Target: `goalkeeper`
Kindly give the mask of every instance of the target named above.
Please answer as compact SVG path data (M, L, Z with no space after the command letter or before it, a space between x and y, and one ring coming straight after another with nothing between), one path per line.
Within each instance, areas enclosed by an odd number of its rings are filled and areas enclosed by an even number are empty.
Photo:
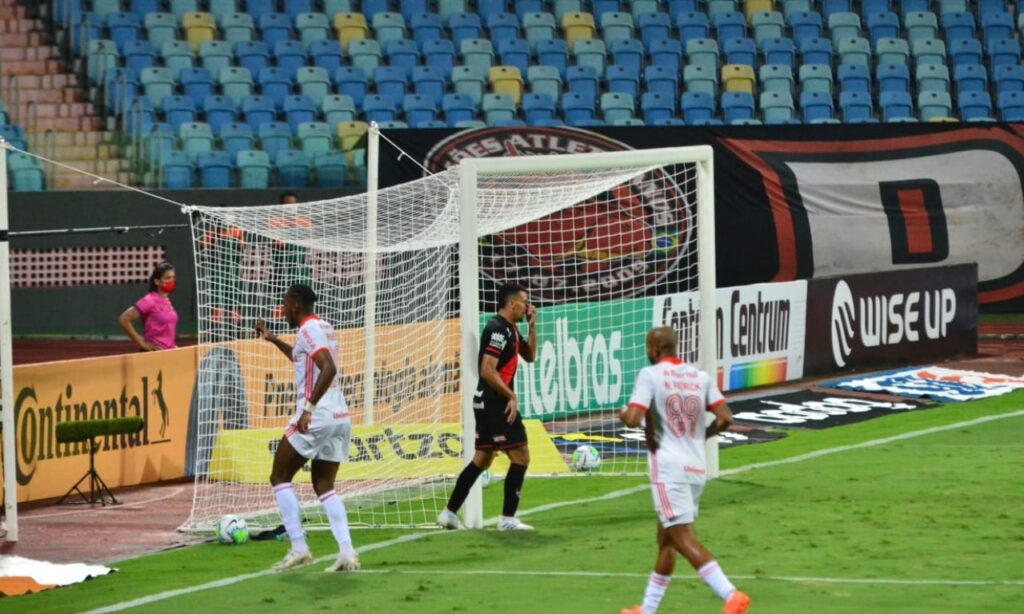
M520 355L526 362L533 362L537 354L536 310L529 302L526 290L517 284L503 284L498 291L498 313L485 327L482 333L478 361L480 376L473 402L476 429L474 458L460 474L445 510L438 516L437 523L448 530L461 527L456 513L462 505L480 474L490 466L497 451L504 451L509 458L510 465L504 484L504 506L497 530L508 531L532 530L533 527L522 522L515 516L520 500L520 493L530 459L526 432L518 408L518 400L514 390L514 379ZM515 324L525 319L529 322L529 333L525 344Z

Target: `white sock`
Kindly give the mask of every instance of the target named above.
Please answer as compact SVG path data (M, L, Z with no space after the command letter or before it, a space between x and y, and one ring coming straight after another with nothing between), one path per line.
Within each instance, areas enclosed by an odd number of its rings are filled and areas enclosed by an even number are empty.
M652 572L647 585L644 596L641 610L643 614L654 614L657 610L661 601L665 594L671 577Z
M298 553L307 552L308 548L305 538L305 534L301 524L299 503L292 484L288 483L282 483L273 487L273 489L283 522L291 543L291 550Z
M718 565L717 561L712 560L698 569L698 573L702 578L716 593L723 601L727 600L735 588Z
M333 490L321 495L319 499L328 518L331 530L339 546L340 555L344 557L350 557L355 554L353 547L347 519L347 513L343 502Z

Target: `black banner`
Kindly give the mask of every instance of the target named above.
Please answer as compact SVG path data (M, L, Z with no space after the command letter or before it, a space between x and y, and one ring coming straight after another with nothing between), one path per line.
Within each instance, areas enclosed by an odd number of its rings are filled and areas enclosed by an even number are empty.
M979 302L989 311L1024 310L1024 127L1016 125L891 124L881 125L788 126L547 128L533 127L388 131L386 136L414 160L385 152L379 169L382 187L422 177L421 163L432 172L451 167L464 158L614 151L672 146L711 145L715 153L717 267L719 287L893 270L893 266L979 263Z
M736 424L764 427L823 429L862 421L896 413L918 410L933 404L927 401L904 399L883 399L849 396L838 393L827 393L809 390L778 395L729 402Z
M940 359L958 355L974 355L977 350L977 264L948 267L922 268L885 273L865 274L813 280L808 283L806 342L804 375L831 373L844 369Z

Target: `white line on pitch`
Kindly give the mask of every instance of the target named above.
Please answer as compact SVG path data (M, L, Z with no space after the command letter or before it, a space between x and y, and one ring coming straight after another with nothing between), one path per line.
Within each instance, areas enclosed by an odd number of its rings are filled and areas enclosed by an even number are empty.
M852 450L874 447L936 433L968 427L993 421L1024 416L1024 409L1018 411L933 427L860 443L825 449L779 460L751 464L719 472L723 477L735 475L759 469L795 463ZM231 577L197 585L158 593L88 611L84 614L103 614L120 611L210 589L225 587L252 579L268 576L274 573L270 569ZM517 515L524 516L566 507L609 500L647 491L650 485L646 484L612 492L601 496L571 501L558 502L539 506L522 511ZM357 548L358 553L367 552L417 540L442 533L438 531L427 531L407 535ZM322 563L333 559L334 555L317 558L316 563ZM485 525L496 524L497 518L486 520ZM810 578L791 580L813 582Z
M1024 580L972 580L950 579L905 579L883 578L837 578L829 577L729 574L730 578L739 580L805 583L897 585L985 586L1024 586ZM650 573L614 572L495 570L425 570L410 568L408 569L372 570L363 570L356 573L384 574L460 576L503 576L609 578L648 578ZM673 578L674 581L696 581L700 578L695 575L681 575Z

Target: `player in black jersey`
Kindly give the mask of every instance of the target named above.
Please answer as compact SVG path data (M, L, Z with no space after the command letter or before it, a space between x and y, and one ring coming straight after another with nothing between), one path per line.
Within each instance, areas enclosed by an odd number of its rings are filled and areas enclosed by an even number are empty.
M497 451L504 451L509 458L510 465L504 484L504 507L498 526L498 530L533 530L531 526L521 522L515 515L519 502L521 489L529 462L529 452L526 432L519 411L514 382L519 356L530 363L535 359L537 351L536 322L536 309L530 304L526 290L521 285L508 283L498 289L498 314L488 322L482 333L478 361L480 375L473 402L476 429L475 456L459 476L446 508L438 517L438 524L447 529L459 529L460 523L456 513L463 504L479 475L490 466ZM525 319L529 325L529 333L525 342L515 325Z

